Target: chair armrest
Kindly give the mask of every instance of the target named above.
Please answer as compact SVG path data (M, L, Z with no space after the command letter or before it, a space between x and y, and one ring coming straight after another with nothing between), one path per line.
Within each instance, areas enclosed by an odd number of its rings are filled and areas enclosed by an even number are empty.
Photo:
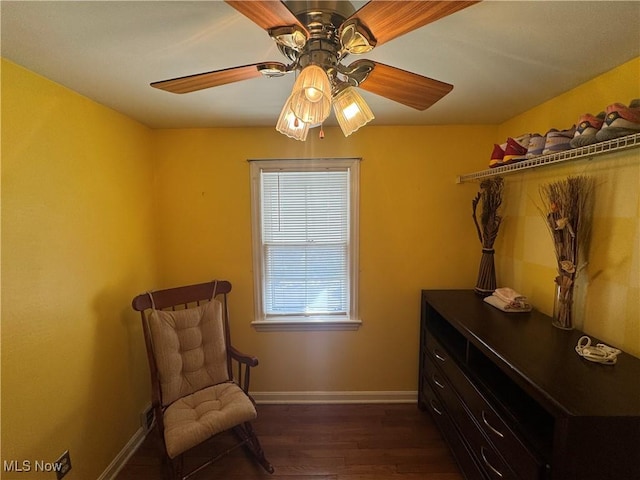
M237 361L237 371L234 377L236 383L240 386L253 402L252 398L249 394L250 372L251 367L254 367L258 365L258 360L256 357L245 354L239 351L232 346L228 346L228 351L231 359ZM230 365L230 373L232 373L232 368Z
M230 346L229 351L231 358L250 367L254 367L258 365L259 361L258 361L257 357L245 354Z

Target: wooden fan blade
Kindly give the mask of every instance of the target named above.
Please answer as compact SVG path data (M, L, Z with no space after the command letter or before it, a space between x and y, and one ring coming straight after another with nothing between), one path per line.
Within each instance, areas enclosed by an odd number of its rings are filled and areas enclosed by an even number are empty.
M152 87L174 93L186 93L249 79L262 76L258 67L266 64L264 63L259 63L191 75L172 79L151 83ZM287 67L283 64L275 62L269 62L269 66L276 65L280 66L283 70Z
M365 80L358 85L362 89L387 98L418 110L424 110L431 106L447 94L453 89L452 85L417 74L376 62L366 60L361 62L370 62L375 65ZM353 66L360 61L352 63Z
M255 0L247 1L225 0L225 2L251 20L263 29L268 30L276 27L297 25L306 31L305 27L301 24L292 12L280 1L267 1Z
M378 45L402 35L468 7L481 0L459 1L446 0L442 1L396 1L372 0L356 12L351 18L356 18L368 28L374 36Z

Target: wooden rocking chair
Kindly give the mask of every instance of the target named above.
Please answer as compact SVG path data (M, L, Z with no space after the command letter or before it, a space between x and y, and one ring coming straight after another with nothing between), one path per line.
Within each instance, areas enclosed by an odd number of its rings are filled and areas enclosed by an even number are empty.
M132 300L133 309L141 313L144 336L151 373L152 391L152 405L172 478L185 480L236 448L244 445L266 471L273 474L274 468L267 460L250 423L257 415L254 401L249 394L250 368L258 365L257 358L240 353L230 345L227 294L232 290L229 281L216 281L140 294ZM184 475L182 454L212 437L226 430L233 430L239 438L239 443Z

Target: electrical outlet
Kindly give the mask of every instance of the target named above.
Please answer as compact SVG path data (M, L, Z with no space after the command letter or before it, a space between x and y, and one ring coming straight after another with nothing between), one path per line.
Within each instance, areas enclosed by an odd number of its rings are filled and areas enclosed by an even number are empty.
M61 480L72 468L69 451L67 450L56 460L55 465L57 480Z

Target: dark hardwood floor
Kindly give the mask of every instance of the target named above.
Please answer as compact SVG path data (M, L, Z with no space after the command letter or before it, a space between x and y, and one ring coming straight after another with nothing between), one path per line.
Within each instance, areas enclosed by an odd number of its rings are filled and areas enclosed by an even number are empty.
M236 450L213 465L193 476L193 480L215 479L232 480L419 480L464 480L437 428L427 413L422 412L413 404L368 404L364 405L258 405L258 418L253 424L268 459L275 466L275 474L269 475L242 449ZM162 479L161 444L155 428L120 473L116 480L149 480ZM185 458L185 467L189 468L201 462L207 451L219 451L232 443L235 439L231 434L223 434L190 451Z

